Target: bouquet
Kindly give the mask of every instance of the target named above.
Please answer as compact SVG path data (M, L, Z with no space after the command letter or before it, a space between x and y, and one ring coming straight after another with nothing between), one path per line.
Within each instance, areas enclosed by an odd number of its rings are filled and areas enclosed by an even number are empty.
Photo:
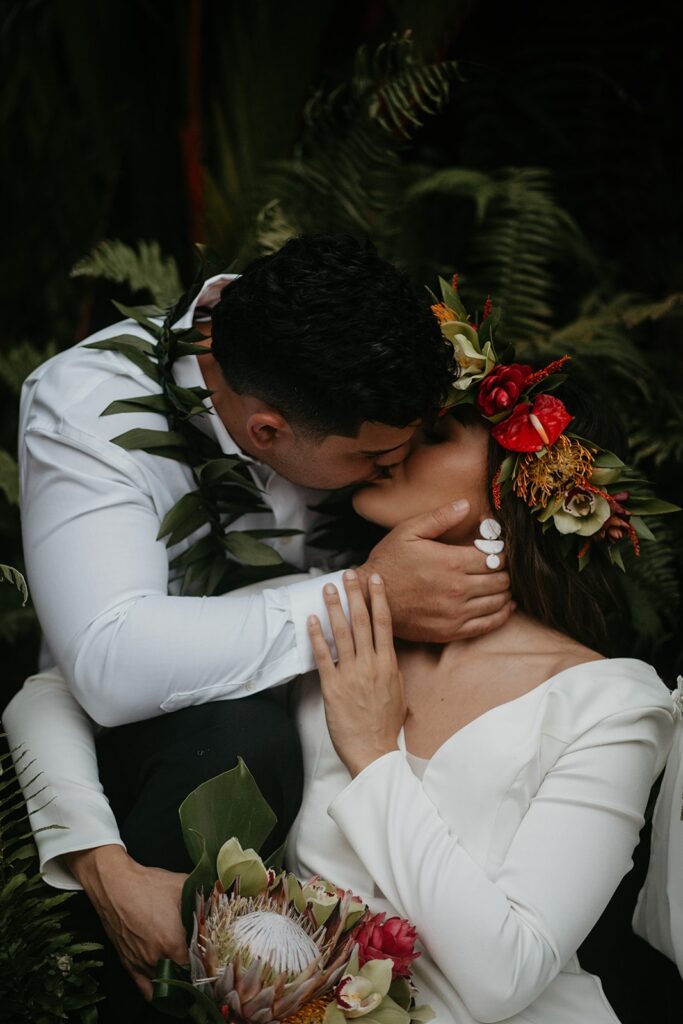
M155 984L155 1004L170 1015L205 1022L243 1024L342 1024L351 1019L362 1019L365 1024L407 1024L430 1021L434 1013L426 1006L417 1007L411 977L412 962L417 958L415 929L403 918L372 915L359 897L317 876L304 883L276 866L282 850L264 862L257 851L276 820L241 759L236 768L200 786L183 802L180 813L184 837L195 866L183 889L183 915L189 935L190 969L162 960ZM225 816L220 807L231 809Z

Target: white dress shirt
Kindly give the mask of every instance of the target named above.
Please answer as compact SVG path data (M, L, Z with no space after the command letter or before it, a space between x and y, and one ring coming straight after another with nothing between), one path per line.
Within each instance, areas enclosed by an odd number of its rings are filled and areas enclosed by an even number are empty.
M420 780L406 756L405 746L374 761L353 780L331 746L318 679L313 673L298 683L297 715L304 756L305 779L303 803L287 842L287 866L303 879L315 873L366 898L373 911L406 917L416 926L424 953L413 965L419 1000L434 1007L437 1024L507 1021L516 1024L613 1024L617 1021L597 978L581 969L575 952L598 919L631 863L651 785L663 766L673 731L672 696L651 667L630 658L590 662L565 670L520 697L486 712L450 737L431 757Z
M312 612L323 613L322 580L282 581L271 589L207 597L179 596L180 581L170 578L169 561L190 546L208 526L170 548L156 537L163 517L181 497L196 488L188 466L144 451L125 451L110 440L134 427L167 430L165 417L149 412L100 415L113 400L159 393L159 386L121 353L88 349L84 345L126 333L146 337L144 330L131 320L114 324L46 362L27 378L22 392L19 434L19 457L23 537L28 584L48 648L40 665L58 665L81 705L95 722L111 727L151 717L191 705L260 691L312 669L313 660L306 632L306 616ZM293 528L308 532L320 518L310 507L323 500L324 492L298 487L247 456L252 474L271 512L246 514L233 524L233 529ZM307 545L305 534L271 541L285 560L306 571L315 566L327 572L326 554ZM199 426L215 436L225 454L241 454L207 398ZM231 275L210 279L177 328L190 327L196 305L214 305ZM196 356L179 358L172 369L182 387L205 386Z

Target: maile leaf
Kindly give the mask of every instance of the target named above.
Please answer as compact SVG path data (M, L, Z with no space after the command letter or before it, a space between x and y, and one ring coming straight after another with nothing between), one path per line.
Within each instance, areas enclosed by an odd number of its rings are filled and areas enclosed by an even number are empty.
M235 557L249 565L259 566L276 565L282 563L283 559L273 548L252 537L248 532L232 531L223 538L223 544Z

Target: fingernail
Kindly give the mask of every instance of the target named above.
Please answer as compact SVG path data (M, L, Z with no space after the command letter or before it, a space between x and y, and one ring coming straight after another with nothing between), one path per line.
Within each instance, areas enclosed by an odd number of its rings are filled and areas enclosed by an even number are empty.
M469 502L465 499L460 499L452 503L452 507L455 512L466 512L469 508Z
M372 573L370 577L370 582L376 585L382 585L382 579L380 575L376 573Z
M357 578L356 572L350 569L344 572L344 579L347 581L352 582L356 580Z
M307 625L310 627L316 626L318 624L318 620L317 616L312 614L308 616Z
M328 583L324 587L324 593L328 596L334 596L336 589L333 584Z

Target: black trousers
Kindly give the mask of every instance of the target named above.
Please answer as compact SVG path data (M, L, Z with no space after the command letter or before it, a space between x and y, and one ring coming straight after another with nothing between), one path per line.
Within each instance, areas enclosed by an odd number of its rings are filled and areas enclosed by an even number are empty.
M177 809L185 797L201 783L235 766L239 754L247 765L279 821L261 851L264 856L281 846L297 813L301 799L303 780L301 752L296 728L278 696L258 695L237 700L215 702L182 710L158 718L112 729L98 740L97 748L101 779L129 854L142 865L187 872L193 867L183 844ZM98 919L87 898L82 893L70 900L71 921L80 938L104 942L104 965L100 976L106 1000L98 1006L100 1019L107 1024L146 1024L170 1020L146 1005L104 934Z

